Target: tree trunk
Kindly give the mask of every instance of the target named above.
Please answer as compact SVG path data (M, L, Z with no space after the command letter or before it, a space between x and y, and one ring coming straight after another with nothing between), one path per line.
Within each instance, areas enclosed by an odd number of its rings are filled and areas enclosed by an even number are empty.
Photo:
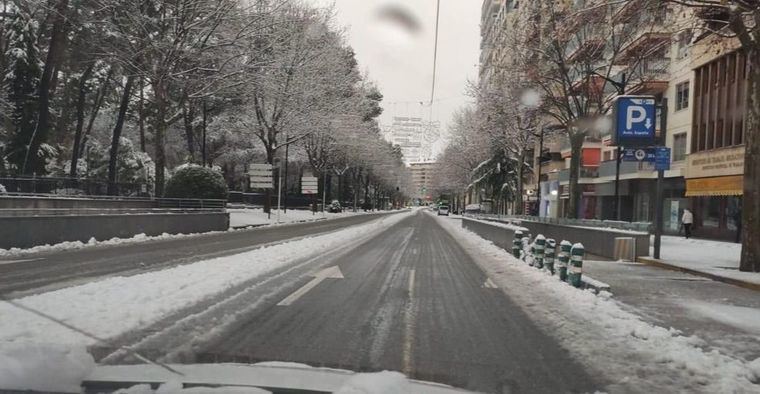
M68 0L59 0L55 8L55 14L47 56L41 79L38 88L38 120L34 131L29 142L22 168L22 174L28 174L44 172L44 164L38 160L38 152L41 145L47 138L50 126L50 95L52 88L53 76L53 71L56 67L65 44L65 36L64 27L66 10L68 6Z
M183 115L185 134L189 157L189 163L195 163L195 146L194 129L192 124L194 116L194 112L192 109L191 104L187 104L191 109L183 108Z
M115 125L112 135L112 139L109 159L107 195L118 195L118 190L116 180L118 156L118 152L121 134L129 104L131 91L134 80L134 76L128 76L122 95L120 106Z
M83 154L85 148L96 118L101 108L108 89L111 77L113 73L113 68L110 68L104 81L96 96L95 100L94 107L90 115L87 126L82 136L82 141L80 146L79 157Z
M139 138L140 148L142 152L147 152L146 148L145 127L144 104L144 86L145 84L144 79L141 78L140 84L140 88L138 104L138 124Z
M519 161L517 167L517 187L515 199L515 214L519 215L524 213L523 193L524 175L524 163L526 155L525 149L521 149L518 159Z
M740 271L751 272L760 272L760 220L760 90L760 49L748 50L751 65L749 92L747 102L747 125L744 138L745 148L742 208L742 248L740 264Z
M166 121L168 106L168 101L165 81L159 80L153 83L154 96L155 100L154 138L155 158L155 188L154 192L156 197L162 197L164 193L165 175L166 160L165 151L165 138L167 127L167 121Z
M578 217L578 213L582 192L580 188L579 181L580 169L583 143L585 139L585 134L576 132L569 135L571 150L571 156L569 172L569 199L567 212L565 213L567 218L574 219Z
M86 98L86 85L94 67L94 63L90 63L84 71L79 81L78 92L78 96L76 106L76 126L73 146L71 154L70 173L71 178L77 177L77 169L83 128L84 126L84 114Z

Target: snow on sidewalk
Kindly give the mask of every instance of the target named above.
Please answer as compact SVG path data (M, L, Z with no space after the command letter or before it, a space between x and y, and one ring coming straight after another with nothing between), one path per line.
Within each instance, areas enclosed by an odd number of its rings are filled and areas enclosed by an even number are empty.
M613 299L611 293L603 292L597 296L592 292L575 289L545 272L531 268L502 249L449 221L439 220L474 258L491 279L516 303L522 307L547 334L555 338L578 360L599 376L607 392L662 392L666 387L668 392L699 392L710 393L723 392L744 393L757 392L760 387L752 382L760 382L760 358L750 362L739 359L716 350L704 351L704 341L694 336L685 336L677 330L660 327L646 322L624 305Z
M126 277L114 277L95 282L13 300L16 302L102 338L110 338L140 327L148 325L166 315L258 276L263 275L292 261L328 251L356 240L358 234L367 234L379 231L407 217L408 213L382 217L369 223L314 237L288 242L235 255L211 259L164 270ZM0 309L0 354L4 343L17 341L52 342L59 344L94 344L94 340L54 322L30 313L6 302L1 302Z
M675 236L662 236L661 247L661 260L667 264L698 271L718 276L760 285L760 273L742 272L738 270L741 252L741 244L701 239L679 237ZM653 247L650 247L650 256L654 254Z
M236 228L246 226L257 226L277 223L277 211L273 208L271 218L264 212L262 208L235 208L226 210L230 213L230 228ZM345 211L341 213L324 213L319 212L315 214L308 210L302 210L290 209L285 212L280 212L280 223L290 223L302 221L319 220L325 218L329 219L360 214L364 212L357 212Z

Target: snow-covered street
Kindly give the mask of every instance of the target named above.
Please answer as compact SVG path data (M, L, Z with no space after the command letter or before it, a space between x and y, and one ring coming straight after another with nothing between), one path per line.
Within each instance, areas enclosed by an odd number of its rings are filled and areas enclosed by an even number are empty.
M230 215L230 228L242 228L248 226L257 226L273 224L278 224L278 219L281 224L308 221L321 220L360 214L366 214L362 211L356 212L349 210L345 210L341 213L317 212L315 213L308 210L298 209L290 209L286 211L280 211L278 216L278 211L273 208L270 216L260 208L233 208L227 210Z
M8 300L0 305L0 361L0 382L24 382L31 370L40 375L41 388L69 389L104 364L142 363L137 354L162 362L184 363L284 361L361 370L396 370L419 379L436 381L474 390L493 392L503 389L506 376L509 388L536 391L569 386L585 392L597 390L612 393L655 392L662 386L680 392L754 392L760 375L760 359L756 348L758 305L727 306L719 300L688 293L683 287L672 287L680 296L680 305L666 292L649 301L634 296L654 292L635 281L635 276L600 264L624 264L616 262L588 262L588 271L606 281L618 274L620 281L611 280L612 293L579 290L514 258L511 254L461 227L459 217L436 217L424 210L382 216L347 227L216 257L68 286ZM697 332L692 323L700 321L712 326ZM56 368L43 356L49 354L63 367ZM529 377L536 372L548 377L540 382ZM725 333L723 344L714 334Z

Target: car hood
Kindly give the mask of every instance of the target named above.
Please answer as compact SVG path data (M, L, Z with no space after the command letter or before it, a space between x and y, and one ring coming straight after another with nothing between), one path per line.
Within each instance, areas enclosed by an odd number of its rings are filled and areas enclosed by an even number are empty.
M408 392L429 394L471 393L445 385L407 379L398 373L385 371L377 373L357 373L346 370L311 367L303 364L275 362L252 364L172 364L168 365L175 373L159 365L141 365L97 366L82 383L85 393L109 391L113 391L142 384L149 384L154 387L166 382L181 383L185 387L218 387L233 386L239 388L260 388L275 393L331 393L358 386L368 393L372 393L376 387L379 392Z

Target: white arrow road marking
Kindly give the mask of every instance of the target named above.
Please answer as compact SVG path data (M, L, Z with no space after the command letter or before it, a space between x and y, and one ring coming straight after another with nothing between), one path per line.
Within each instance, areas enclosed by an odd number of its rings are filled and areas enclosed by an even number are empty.
M331 266L315 274L313 279L300 288L278 303L277 306L289 306L324 280L328 278L343 279L344 277L339 267L340 266Z
M0 260L0 265L10 264L26 262L43 260L45 258L34 258L30 259L12 260Z
M492 278L487 278L487 279L483 284L481 287L484 288L490 288L495 289L499 287L490 279Z

